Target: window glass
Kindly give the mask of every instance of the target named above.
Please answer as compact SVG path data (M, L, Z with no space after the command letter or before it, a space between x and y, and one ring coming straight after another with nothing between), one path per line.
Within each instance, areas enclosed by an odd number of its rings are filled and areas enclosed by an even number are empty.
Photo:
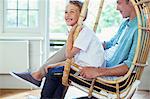
M8 4L7 2L7 9L17 9L17 0L7 0Z
M39 17L39 0L6 0L6 4L7 6L5 12L6 10L6 19L7 17L5 24L6 22L6 26L4 27L8 27L12 28L15 27L15 28L17 27L22 28L20 27L25 28L38 27L39 23L38 21Z
M29 5L29 9L38 9L39 7L38 8L38 4L37 0L28 0L30 1Z
M27 16L28 18L27 11L18 11L18 27L27 27L28 25L28 21Z
M29 2L27 2L31 0L18 0L18 9L26 9L27 11L28 7Z
M66 2L65 0L49 0L50 6L49 10L50 12L50 16L49 14L50 18L49 22L50 20L49 24L50 22L49 28L51 33L65 33L66 31L66 24L64 18L64 14Z
M8 10L7 13L7 26L10 27L16 27L17 25L17 14L16 10Z
M38 11L29 11L29 27L33 27L36 26L37 28L38 24Z

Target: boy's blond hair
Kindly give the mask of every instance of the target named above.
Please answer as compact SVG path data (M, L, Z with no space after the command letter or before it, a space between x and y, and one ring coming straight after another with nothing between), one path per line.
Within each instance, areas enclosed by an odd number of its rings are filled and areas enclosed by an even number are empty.
M77 6L79 9L80 13L82 9L82 6L83 6L83 2L77 0L70 0L69 3L74 5ZM86 13L85 19L84 20L86 19L87 16L87 13ZM87 12L89 12L87 11Z

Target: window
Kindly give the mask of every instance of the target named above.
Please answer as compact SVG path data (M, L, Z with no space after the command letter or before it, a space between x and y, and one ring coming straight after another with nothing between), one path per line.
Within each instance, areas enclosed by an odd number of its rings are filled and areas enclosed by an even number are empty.
M49 0L49 30L50 48L51 52L55 51L62 47L63 43L64 44L67 37L66 33L68 32L67 26L64 19L64 14L66 5L69 0ZM121 19L120 14L119 15L117 10L116 12L116 0L105 0L104 3L100 19L99 24L97 28L97 29L96 33L98 37L99 37L101 41L105 40L109 40L115 32L116 28L117 29ZM95 21L99 6L101 0L90 0L90 2L88 8L88 15L86 20L85 23L89 28L93 29L93 28ZM81 0L79 1L83 1L85 0Z
M49 12L50 10L49 15L49 22L50 26L49 24L50 37L53 38L57 38L59 37L55 35L59 35L60 38L60 34L62 38L65 38L65 34L67 31L67 26L65 22L64 17L65 7L67 0L49 0Z
M39 0L4 0L4 9L5 7L4 12L5 12L4 15L4 25L5 31L10 30L12 30L9 32L17 31L19 29L23 29L27 30L32 29L32 31L33 31L39 27Z
M66 35L67 31L67 26L65 22L64 17L65 8L67 0L49 0L49 30L50 34L49 32L50 46L53 48L50 50L53 50L61 48L63 44L64 44L67 37Z

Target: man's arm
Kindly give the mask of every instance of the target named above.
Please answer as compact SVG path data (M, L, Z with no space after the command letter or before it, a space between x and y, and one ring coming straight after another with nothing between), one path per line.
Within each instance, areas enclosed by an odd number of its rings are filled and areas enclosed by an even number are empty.
M128 71L129 70L128 66L124 64L121 64L112 68L100 68L90 67L86 67L80 68L80 75L85 78L95 78L101 76L120 76L125 75Z

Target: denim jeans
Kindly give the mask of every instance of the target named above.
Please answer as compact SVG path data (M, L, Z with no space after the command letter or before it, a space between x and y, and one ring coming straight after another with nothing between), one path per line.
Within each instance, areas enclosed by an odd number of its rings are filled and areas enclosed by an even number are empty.
M58 66L60 67L56 67L48 70L48 72L46 76L45 82L41 93L41 99L61 99L63 95L64 89L65 91L65 86L62 85L61 78L63 77L59 76L61 77L56 77L55 78L54 73L60 72L58 73L63 73L63 71L64 67L62 66Z
M60 73L62 74L63 73L64 67L65 66L59 66L48 70L48 72L46 76L45 82L41 93L41 99L61 99L64 93L66 87L62 85L62 81L60 80L62 80L62 76L63 75L59 76L53 75L59 73L60 75ZM69 79L73 80L72 81L77 83L83 86L90 87L90 86L82 82L71 76L69 76ZM70 73L71 72L73 75L75 72L75 71L71 69ZM91 81L88 82L91 83Z

